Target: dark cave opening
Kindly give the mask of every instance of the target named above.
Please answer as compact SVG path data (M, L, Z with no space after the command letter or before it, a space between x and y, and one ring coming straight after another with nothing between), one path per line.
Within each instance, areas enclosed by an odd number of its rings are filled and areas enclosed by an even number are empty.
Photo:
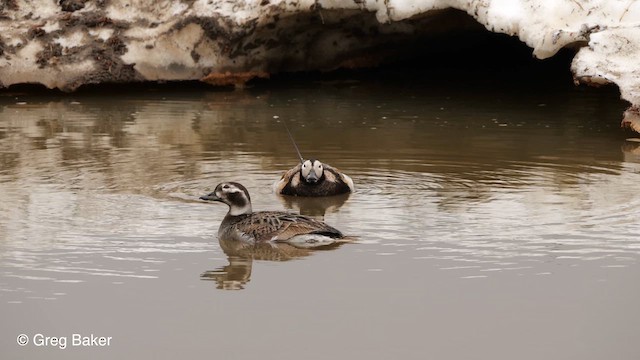
M248 82L244 88L271 88L312 85L317 81L337 81L354 79L367 80L376 79L394 86L456 86L475 89L490 87L512 86L533 91L550 87L559 88L575 87L570 68L575 49L563 49L551 58L542 60L534 57L530 48L516 37L490 32L463 11L449 9L431 12L422 18L404 20L413 26L425 24L426 28L417 30L412 34L404 36L392 35L386 40L355 52L352 56L368 55L373 59L369 64L344 62L328 70L284 71L272 73L270 79L255 79ZM122 92L167 91L231 91L235 86L214 86L195 80L185 81L154 81L127 83L110 83L88 84L79 87L73 94L107 94L114 91ZM52 93L67 94L59 90L50 90L39 84L17 84L0 90L0 96L10 96L14 94ZM617 87L611 85L607 91L618 91ZM369 36L356 31L355 36ZM374 19L372 14L363 15ZM342 21L335 24L339 27Z

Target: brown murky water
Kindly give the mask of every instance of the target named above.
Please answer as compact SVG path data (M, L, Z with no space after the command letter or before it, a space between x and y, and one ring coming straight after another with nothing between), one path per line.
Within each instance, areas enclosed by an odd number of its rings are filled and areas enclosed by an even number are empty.
M296 84L231 92L159 90L138 94L43 96L5 93L0 99L0 310L0 347L3 359L111 359L115 358L316 359L638 359L640 324L640 150L617 125L622 107L614 91L550 86L524 90L514 83L483 89L460 86L405 86L364 79ZM262 246L253 253L223 253L215 235L226 207L195 200L223 180L236 180L249 187L256 209L293 209L325 218L327 222L360 241L322 252ZM341 168L355 180L357 191L349 197L309 203L280 198L270 191L280 172L296 164L296 157L281 122L286 119L304 153ZM112 337L109 346L73 347L73 334ZM37 346L41 337L67 337L67 346ZM15 339L20 334L28 335L30 342L21 348Z

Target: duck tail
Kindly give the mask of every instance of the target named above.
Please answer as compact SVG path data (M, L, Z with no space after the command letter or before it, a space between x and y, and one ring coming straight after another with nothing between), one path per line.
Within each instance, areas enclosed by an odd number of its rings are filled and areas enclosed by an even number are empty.
M285 120L282 121L282 122L285 128L294 147L296 151L301 163L304 163L304 160L298 147L287 125Z

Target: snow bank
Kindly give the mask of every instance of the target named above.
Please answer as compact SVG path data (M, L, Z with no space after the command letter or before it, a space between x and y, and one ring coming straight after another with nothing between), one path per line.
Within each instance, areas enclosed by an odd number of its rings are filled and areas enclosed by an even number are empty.
M344 1L238 0L152 1L146 0L68 0L52 1L11 0L0 3L0 87L20 83L37 83L67 91L89 83L175 80L200 80L217 84L240 84L254 77L265 77L277 72L375 65L386 57L385 48L399 39L422 36L448 28L445 8L464 11L489 31L516 36L534 50L533 54L540 59L551 57L564 47L579 48L571 67L577 82L592 84L615 83L620 89L622 98L630 102L635 112L640 106L640 29L640 2L595 0L362 0Z

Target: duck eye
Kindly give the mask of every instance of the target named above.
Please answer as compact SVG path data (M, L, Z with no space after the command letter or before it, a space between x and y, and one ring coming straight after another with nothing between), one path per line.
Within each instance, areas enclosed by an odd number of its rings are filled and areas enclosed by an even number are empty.
M225 190L228 190L229 189L229 185L225 184L225 186L224 184L222 188Z

